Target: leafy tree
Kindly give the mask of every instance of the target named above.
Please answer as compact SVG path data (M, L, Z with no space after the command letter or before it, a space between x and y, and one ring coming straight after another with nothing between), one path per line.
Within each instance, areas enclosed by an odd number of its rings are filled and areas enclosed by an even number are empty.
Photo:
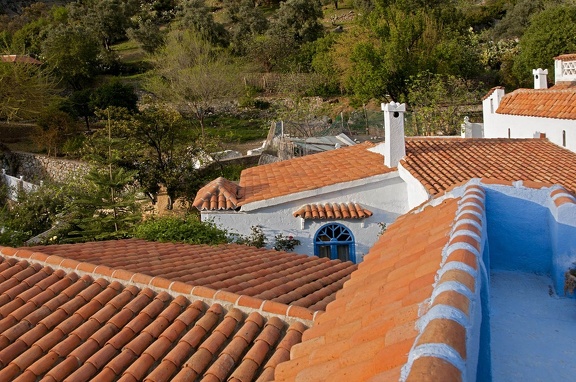
M558 55L576 51L576 6L555 6L547 9L537 14L530 19L530 23L520 41L520 53L514 61L513 72L517 80L519 85L529 85L531 81L531 70L538 68L548 68L551 74L551 78L554 78L554 63L553 58Z
M64 26L51 29L43 46L43 55L48 65L56 74L62 78L74 89L80 89L84 86L93 78L97 71L99 48L96 37L86 29L82 27Z
M164 44L164 35L160 29L160 25L156 24L152 19L139 17L136 23L136 26L128 29L127 33L130 38L136 41L145 52L149 53L153 53Z
M125 1L123 0L88 0L90 1L69 4L71 24L81 24L95 35L99 40L101 45L105 50L110 51L112 44L125 38L127 29L131 26L131 17L138 11L138 2L134 0Z
M179 29L190 29L207 41L212 45L224 47L228 45L229 41L229 36L227 31L222 24L215 22L210 10L206 5L204 0L183 0L179 14Z
M322 36L323 32L323 28L319 20L323 17L322 6L320 0L288 0L281 3L279 8L272 23L270 33L278 35L285 36L299 44L313 41Z
M520 38L529 24L530 17L544 9L545 0L520 0L516 2L508 4L508 8L505 15L500 22L496 23L493 32L495 40L502 39Z
M452 75L441 75L424 72L411 78L408 90L407 100L411 111L410 115L407 119L406 130L413 135L458 135L463 118L472 106L479 104L480 92L478 86L471 82Z
M134 235L135 237L151 241L170 242L180 242L192 244L207 244L211 245L224 244L228 242L227 232L216 227L213 223L200 221L196 216L188 216L180 217L172 216L152 218L146 220L137 226Z
M148 84L148 88L164 100L176 102L182 107L190 109L200 126L202 134L202 140L206 141L205 126L205 118L219 102L238 96L243 88L240 75L242 68L235 60L223 51L216 48L198 35L190 31L173 31L168 35L167 44L155 57L156 76Z
M232 51L238 55L245 55L249 50L251 43L255 37L259 36L265 33L269 26L269 23L260 7L255 7L252 0L242 0L238 1L228 0L228 5L226 8L226 12L228 19L228 23L230 26L230 39Z
M46 37L47 30L49 23L46 18L40 18L25 25L13 34L11 42L11 51L34 56L40 56L42 43Z
M101 109L103 110L109 107L121 107L133 112L138 111L137 107L138 97L132 86L124 84L118 80L114 80L105 84L93 91L90 97L90 106L95 109Z
M52 81L43 68L36 65L24 63L8 63L0 62L0 119L12 120L27 119L35 119L43 109L53 102L56 97L56 84Z
M76 132L76 122L70 115L65 112L54 107L49 107L41 113L37 121L38 126L41 128L40 133L33 138L38 148L45 149L49 157L52 153L55 157L61 151L62 147L67 139Z

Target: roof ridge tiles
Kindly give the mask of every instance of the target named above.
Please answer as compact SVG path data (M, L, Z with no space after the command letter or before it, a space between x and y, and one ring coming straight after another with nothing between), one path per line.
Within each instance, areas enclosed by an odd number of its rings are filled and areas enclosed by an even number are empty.
M25 264L34 263L75 273L81 276L88 275L96 279L102 277L108 280L136 286L143 289L150 288L158 292L164 291L175 297L182 295L192 299L198 299L210 303L219 302L230 308L237 308L249 313L255 310L253 299L248 306L243 305L243 295L210 288L202 286L194 286L178 281L174 281L158 276L154 277L121 269L114 269L104 266L64 258L60 256L45 254L41 252L34 252L24 249L15 250L12 248L0 246L0 257L19 259ZM298 321L302 320L309 326L316 312L306 308L293 310L293 314L287 314L290 310L288 305L261 299L261 304L258 312L267 317L278 316L289 321L294 320ZM31 293L29 289L26 293Z

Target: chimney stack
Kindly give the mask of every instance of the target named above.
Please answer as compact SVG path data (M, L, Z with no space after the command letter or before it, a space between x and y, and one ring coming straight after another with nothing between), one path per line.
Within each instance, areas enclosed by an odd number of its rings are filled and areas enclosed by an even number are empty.
M540 68L536 69L533 69L534 83L534 89L546 89L548 88L547 84L547 80L548 70L546 69L544 70Z
M398 163L405 155L404 122L404 114L406 110L405 104L392 102L387 104L382 103L381 107L384 113L385 142L384 147L384 151L385 165L389 167L397 167Z

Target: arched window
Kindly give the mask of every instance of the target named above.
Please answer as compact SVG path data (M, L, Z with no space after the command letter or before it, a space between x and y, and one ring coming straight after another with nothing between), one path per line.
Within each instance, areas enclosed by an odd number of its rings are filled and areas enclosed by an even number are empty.
M332 259L338 259L342 261L349 261L356 262L355 257L355 243L354 238L350 230L346 227L340 224L335 223L331 223L325 225L318 230L314 238L314 244L315 256L324 257Z

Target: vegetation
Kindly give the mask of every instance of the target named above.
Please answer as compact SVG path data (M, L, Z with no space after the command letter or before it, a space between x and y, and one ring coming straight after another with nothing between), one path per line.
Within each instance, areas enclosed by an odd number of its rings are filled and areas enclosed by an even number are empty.
M181 242L193 244L222 244L228 242L228 237L226 232L216 227L213 223L207 222L200 222L196 216L175 217L177 216L165 216L167 217L152 218L145 221L136 228L134 236L138 238L154 241L167 242Z
M12 1L0 0L0 53L31 56L42 64L0 62L0 139L13 146L13 135L6 131L25 131L35 149L53 155L69 155L91 161L95 166L82 189L48 200L39 194L22 197L39 198L41 206L24 199L17 205L2 204L3 240L19 242L67 216L67 240L130 236L137 225L142 194L154 202L160 189L166 189L171 201L181 197L190 199L208 175L198 170L210 153L228 144L265 138L271 120L283 118L297 122L303 135L316 134L315 123L321 118L343 121L344 113L367 115L368 107L392 100L408 103L407 133L429 135L457 133L464 114L468 115L485 91L496 84L512 88L529 83L532 69L540 67L553 71L553 56L576 51L576 6L572 0L493 0L479 1L399 0L263 0L170 0ZM27 211L46 212L50 218L18 224L8 215L26 218ZM253 241L260 243L257 231Z

